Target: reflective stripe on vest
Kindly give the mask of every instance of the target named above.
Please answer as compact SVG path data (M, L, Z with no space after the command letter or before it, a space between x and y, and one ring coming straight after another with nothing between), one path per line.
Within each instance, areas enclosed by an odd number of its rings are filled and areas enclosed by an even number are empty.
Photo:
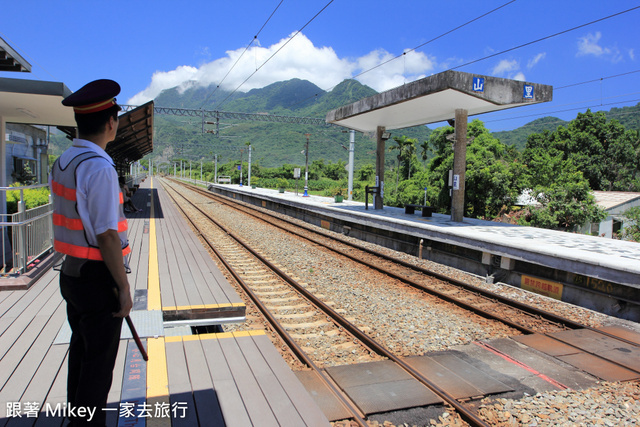
M103 258L99 248L93 247L86 247L78 246L56 240L54 240L54 250L61 253L72 256L76 258L94 260L100 261L104 259ZM131 253L131 249L128 244L126 247L122 249L122 255L125 256Z
M54 250L61 253L82 259L99 260L103 259L98 247L90 244L87 239L81 219L77 211L76 180L76 172L79 165L86 160L102 157L92 151L84 151L74 157L66 167L62 168L58 159L54 164L52 170L52 191L54 195L54 211L53 215L54 235ZM117 227L122 245L122 255L125 256L131 252L127 239L126 232L128 225L127 221L122 211L123 197L119 192L120 216Z

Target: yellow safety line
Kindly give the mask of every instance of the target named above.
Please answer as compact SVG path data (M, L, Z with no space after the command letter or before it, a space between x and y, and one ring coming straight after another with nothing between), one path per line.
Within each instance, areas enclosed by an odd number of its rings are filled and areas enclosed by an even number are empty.
M240 337L255 336L266 335L266 332L263 330L251 330L247 331L226 332L218 333L214 333L204 334L189 336L190 339L199 339L197 338L190 338L193 337L199 337L200 340L209 339L239 338ZM188 337L183 337L183 340L187 338Z
M150 200L151 204L150 209L149 232L149 261L148 284L148 292L147 296L148 300L148 310L162 310L160 291L158 259L158 254L154 208L153 191L153 178L150 178L151 197Z
M162 307L162 311L184 311L193 310L210 309L232 307L243 307L246 305L243 303L224 303L220 304L206 304L202 305L180 306L170 306Z
M165 340L162 336L158 338L148 338L147 345L149 359L147 363L147 398L161 397L169 395L168 386L168 378L165 347Z

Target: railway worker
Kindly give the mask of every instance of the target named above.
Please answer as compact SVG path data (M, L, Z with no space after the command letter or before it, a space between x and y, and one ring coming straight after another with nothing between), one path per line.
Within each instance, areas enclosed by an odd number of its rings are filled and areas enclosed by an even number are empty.
M121 109L114 98L120 91L119 84L111 80L97 80L89 83L62 101L63 105L73 107L79 136L54 164L49 178L54 200L54 249L66 255L60 274L60 291L67 304L67 316L72 332L69 350L67 395L71 426L84 425L105 425L107 397L110 389L120 336L122 321L132 309L130 287L125 270L126 256L130 251L126 234L127 222L122 211L122 196L114 163L105 150L107 144L115 139L118 126L118 113Z

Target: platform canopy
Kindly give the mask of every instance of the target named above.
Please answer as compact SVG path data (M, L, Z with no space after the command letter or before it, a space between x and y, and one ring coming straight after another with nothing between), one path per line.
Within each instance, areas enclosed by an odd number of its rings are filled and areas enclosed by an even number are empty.
M106 151L113 158L116 163L127 164L139 160L147 154L153 152L153 133L154 101L149 102L119 116L119 126L115 141L108 144Z
M0 115L5 122L13 123L47 125L58 126L75 126L73 109L62 106L61 101L72 93L64 83L21 79L0 78Z
M118 170L126 170L130 163L137 161L153 151L153 133L154 101L149 102L124 113L119 116L118 130L116 135L116 139L108 144L105 151L114 161ZM58 127L66 134L68 139L73 139L76 134L75 123L73 127Z
M31 64L28 62L8 44L5 40L0 37L0 71L17 72L31 72Z
M329 111L325 122L342 126L366 133L375 131L380 126L388 130L397 129L439 122L454 118L456 109L465 109L470 116L532 104L552 101L552 86L449 70L435 75L430 76Z

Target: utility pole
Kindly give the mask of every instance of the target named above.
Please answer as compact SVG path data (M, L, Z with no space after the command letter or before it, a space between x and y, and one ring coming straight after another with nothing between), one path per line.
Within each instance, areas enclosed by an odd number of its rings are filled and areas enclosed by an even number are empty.
M350 130L349 133L350 134L349 153L348 184L348 200L351 201L353 196L353 190L354 168L354 163L355 141L355 130Z
M250 143L248 146L249 153L248 151L248 186L251 186L251 172L252 152L252 148Z
M242 187L243 185L242 180L243 182L242 167L242 159L243 149L240 149L240 167L239 165L240 173L240 181L239 186Z
M307 197L309 196L308 191L308 171L309 141L310 133L303 134L306 136L305 162L305 183L303 197Z
M217 163L218 159L218 155L216 154L214 157L215 170L214 171L214 183L217 183L217 171L218 167Z

